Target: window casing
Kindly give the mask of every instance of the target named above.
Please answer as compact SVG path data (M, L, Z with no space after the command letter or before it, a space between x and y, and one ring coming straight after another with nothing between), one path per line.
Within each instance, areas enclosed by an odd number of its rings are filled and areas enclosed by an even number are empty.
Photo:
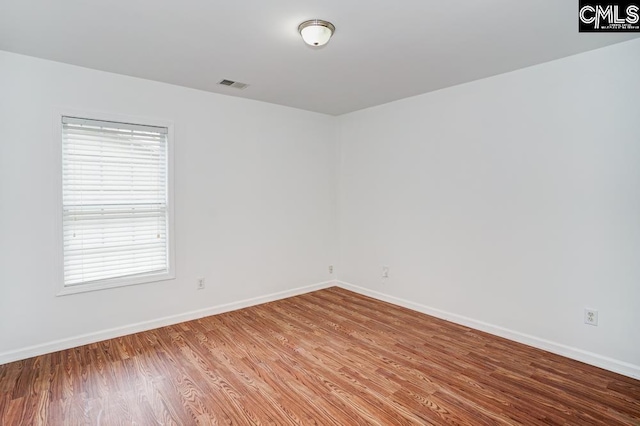
M61 294L66 294L157 281L173 278L172 224L170 159L170 127L101 120L62 115L61 119L62 147L62 208L63 284Z

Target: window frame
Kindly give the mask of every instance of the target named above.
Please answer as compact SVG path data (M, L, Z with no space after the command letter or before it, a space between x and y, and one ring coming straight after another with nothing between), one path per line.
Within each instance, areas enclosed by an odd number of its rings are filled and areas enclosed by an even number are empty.
M53 117L53 130L55 173L53 181L55 198L56 260L57 269L56 274L56 296L61 296L135 285L159 282L176 279L175 268L174 193L174 122L162 119L92 111L55 107ZM72 285L65 285L64 276L63 192L63 160L62 139L63 131L62 120L64 116L77 117L92 120L117 122L167 128L167 228L168 268L166 272L158 273L138 274L134 276L113 278Z

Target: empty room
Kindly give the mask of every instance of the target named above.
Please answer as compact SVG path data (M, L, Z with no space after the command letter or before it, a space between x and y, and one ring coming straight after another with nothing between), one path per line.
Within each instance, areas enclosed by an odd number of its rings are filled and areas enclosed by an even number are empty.
M640 3L580 0L324 1L0 0L0 425L252 425L640 425Z

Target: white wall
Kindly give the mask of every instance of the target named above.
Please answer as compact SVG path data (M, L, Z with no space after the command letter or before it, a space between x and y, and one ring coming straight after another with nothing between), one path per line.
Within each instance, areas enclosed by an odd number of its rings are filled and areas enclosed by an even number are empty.
M335 262L336 244L336 154L335 117L91 70L13 54L0 51L0 362L120 333L124 330L102 331L276 293L288 294L297 288L330 280L326 266ZM61 162L54 155L56 140L52 124L55 106L168 120L175 123L175 188L176 280L60 297L56 297L56 212L54 176ZM198 276L206 277L206 290L195 290ZM141 328L159 325L154 321Z
M339 264L340 279L358 290L628 374L640 377L640 139L638 135L640 87L640 39L623 44L335 118L307 112L0 52L0 362L181 320L301 291L300 287L330 280L326 265ZM60 297L56 297L56 188L53 181L58 166L52 122L56 106L169 120L176 124L175 165L177 280ZM583 308L589 306L600 311L599 327L583 325ZM195 278L204 275L208 288L197 292ZM381 265L390 265L390 279L380 278Z
M340 280L364 288L365 292L404 302L433 313L640 377L640 39L595 51L342 116L340 120ZM599 309L599 327L582 324L584 307ZM381 279L381 265L390 265L390 279Z

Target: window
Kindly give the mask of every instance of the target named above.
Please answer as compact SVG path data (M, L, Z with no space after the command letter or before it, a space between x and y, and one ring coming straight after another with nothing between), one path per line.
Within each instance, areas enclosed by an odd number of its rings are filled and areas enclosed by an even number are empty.
M162 280L173 277L169 195L169 128L62 116L62 188L63 280L63 294Z

